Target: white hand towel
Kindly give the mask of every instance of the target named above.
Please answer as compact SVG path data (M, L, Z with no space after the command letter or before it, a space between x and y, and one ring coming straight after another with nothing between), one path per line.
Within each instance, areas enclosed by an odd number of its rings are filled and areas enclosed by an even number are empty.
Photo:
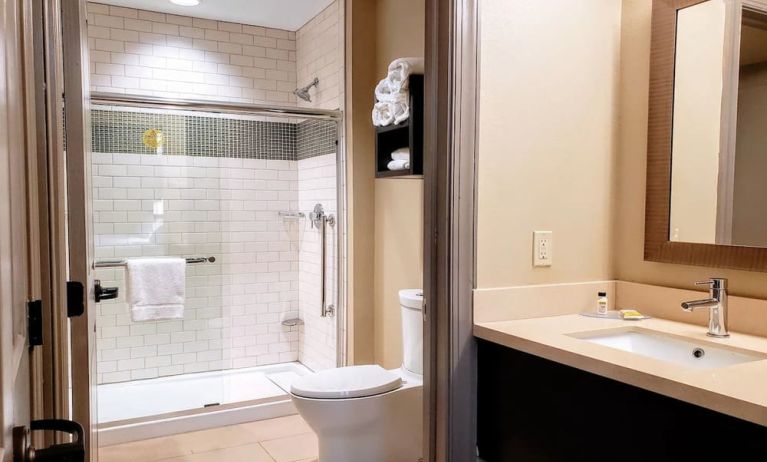
M141 258L128 260L126 273L127 287L127 299L131 313L133 322L167 319L178 319L183 318L185 297L185 276L186 262L184 258Z
M410 152L409 148L405 147L404 148L400 148L392 152L391 157L394 160L405 160L409 161L410 159Z
M391 92L395 93L404 91L408 89L409 76L412 74L424 74L424 59L415 57L398 58L389 64L387 79L389 82L388 86Z
M397 170L405 170L410 168L410 164L409 160L392 160L387 164L387 168L392 171Z

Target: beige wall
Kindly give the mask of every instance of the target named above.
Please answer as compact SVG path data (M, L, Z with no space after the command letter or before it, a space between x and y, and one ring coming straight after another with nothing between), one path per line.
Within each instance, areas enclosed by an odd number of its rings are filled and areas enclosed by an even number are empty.
M652 0L626 0L619 2L578 2L577 6L566 1L528 2L521 0L482 0L482 50L479 157L478 287L483 289L516 285L611 279L690 289L693 282L714 276L730 278L731 294L767 299L767 273L644 262L644 220L651 15ZM549 229L554 230L554 266L549 269L531 267L532 230Z
M716 243L719 161L722 103L725 24L725 3L721 0L701 3L681 10L678 15L675 71L672 164L672 178L670 228L671 240L685 242Z
M525 0L484 0L481 4L481 55L477 272L479 288L502 287L515 285L609 279L613 274L611 262L613 173L616 152L621 8L620 2L605 1L575 2L564 0L533 2ZM532 268L532 234L534 230L553 230L553 266L549 268Z
M400 289L422 287L423 265L423 179L406 178L402 179L375 179L375 260L374 267L375 339L375 354L376 362L387 368L399 367L402 361L401 316L398 295ZM389 63L396 58L406 56L424 56L425 0L377 0L376 79L384 78ZM372 106L373 88L370 88L370 102Z
M370 117L375 85L385 74L389 61L402 56L424 56L425 0L347 0L346 14L347 40L347 145L349 149L349 186L350 234L349 238L350 324L350 364L377 363L389 368L399 367L402 359L400 310L397 292L401 289L422 287L423 180L419 178L375 180L374 175L374 131Z
M623 0L621 51L620 117L621 123L618 169L616 220L615 224L616 238L614 249L616 265L615 277L622 280L675 287L690 288L693 282L711 276L726 277L730 279L731 293L744 296L767 298L767 274L762 273L646 262L643 258L647 120L650 50L651 0Z
M372 174L374 167L374 159L372 155L374 140L370 119L370 88L375 85L375 0L346 0L346 131L348 184L347 188L348 212L348 282L350 290L348 296L349 313L348 326L348 364L365 364L375 362L374 348L373 253L374 234L370 230L374 229L374 184Z

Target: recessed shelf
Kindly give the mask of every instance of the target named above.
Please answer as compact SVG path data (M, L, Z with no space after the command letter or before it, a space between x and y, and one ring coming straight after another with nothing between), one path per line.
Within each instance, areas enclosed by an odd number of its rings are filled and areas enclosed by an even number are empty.
M410 101L410 118L400 124L383 127L375 127L376 133L376 178L387 178L417 175L422 175L423 171L423 108L424 84L423 75L411 75L409 79ZM410 168L401 170L389 170L387 166L391 159L391 153L397 149L408 147L410 151Z

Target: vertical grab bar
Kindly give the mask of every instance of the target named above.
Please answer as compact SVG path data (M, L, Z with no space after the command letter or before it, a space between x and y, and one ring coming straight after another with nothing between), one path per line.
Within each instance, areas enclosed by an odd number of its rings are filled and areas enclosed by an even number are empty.
M334 304L327 304L327 290L326 277L327 255L326 245L327 243L327 226L330 225L331 227L335 225L335 216L325 214L323 206L319 203L315 205L313 212L309 215L313 226L319 228L320 232L320 254L321 258L320 267L321 289L321 317L326 317L334 315L335 309Z

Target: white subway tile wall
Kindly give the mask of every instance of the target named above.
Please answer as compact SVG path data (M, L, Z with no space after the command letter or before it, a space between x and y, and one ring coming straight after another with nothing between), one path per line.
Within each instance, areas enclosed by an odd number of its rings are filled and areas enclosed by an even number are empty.
M132 153L96 153L93 160L94 210L97 258L156 256L217 256L214 264L187 265L187 308L183 320L133 324L124 301L124 269L98 269L97 275L105 286L118 285L123 295L116 301L102 303L98 320L98 380L105 383L299 360L314 370L336 367L336 317L320 318L319 233L305 220L289 222L278 218L277 210L300 210L308 214L319 201L329 213L336 214L336 153L295 160L232 159L226 157L161 156ZM343 10L338 0L296 32L279 30L88 3L92 90L180 98L296 105L293 88L308 83L315 76L321 78L319 88L312 89L313 103L299 102L300 106L336 109L343 106ZM336 303L336 227L328 234L328 303ZM305 325L287 329L279 321L301 315Z
M88 2L88 29L92 90L158 96L226 101L295 105L295 96L291 93L296 87L296 32L153 12Z
M337 109L342 107L343 101L344 52L343 9L337 0L298 30L296 34L297 48L297 79L298 86L304 86L311 82L316 76L319 80L319 84L310 91L312 102L308 102L298 99L298 106L329 109Z
M297 31L297 65L298 85L307 85L316 76L320 81L317 87L310 90L312 102L298 100L298 106L305 107L335 109L343 107L344 91L344 28L343 3L337 0ZM299 303L301 318L306 322L300 327L299 358L302 363L315 370L337 367L337 352L336 343L338 330L344 327L337 325L338 316L324 318L320 317L319 234L306 223L299 235L299 258L301 270L299 276ZM321 202L328 213L337 214L337 155L326 155L304 158L299 144L298 155L299 205L302 210L311 210L317 202ZM330 296L327 303L339 304L336 279L337 247L339 227L328 228L327 247L329 265L326 282ZM345 259L339 263L345 266ZM339 333L345 336L345 329Z
M337 316L321 317L321 308L320 243L321 239L319 230L312 228L309 220L304 220L299 233L299 249L298 254L300 270L298 279L299 291L299 313L305 324L300 327L299 348L299 361L313 370L321 370L337 366L336 349ZM336 154L327 154L297 161L298 185L298 205L301 210L312 210L316 203L321 203L327 214L337 215L336 182ZM326 283L328 298L326 303L338 306L336 270L337 254L337 238L338 226L327 228L326 247L327 256Z
M185 314L183 320L132 323L125 299L124 269L98 269L95 276L104 286L119 286L121 295L116 301L100 303L97 333L99 383L107 383L179 374L293 361L298 359L298 329L281 326L281 319L298 316L299 262L298 223L283 220L278 215L279 210L292 210L297 207L298 185L295 161L125 154L93 153L95 242L97 259L127 258L147 256L216 256L216 263L187 265Z

